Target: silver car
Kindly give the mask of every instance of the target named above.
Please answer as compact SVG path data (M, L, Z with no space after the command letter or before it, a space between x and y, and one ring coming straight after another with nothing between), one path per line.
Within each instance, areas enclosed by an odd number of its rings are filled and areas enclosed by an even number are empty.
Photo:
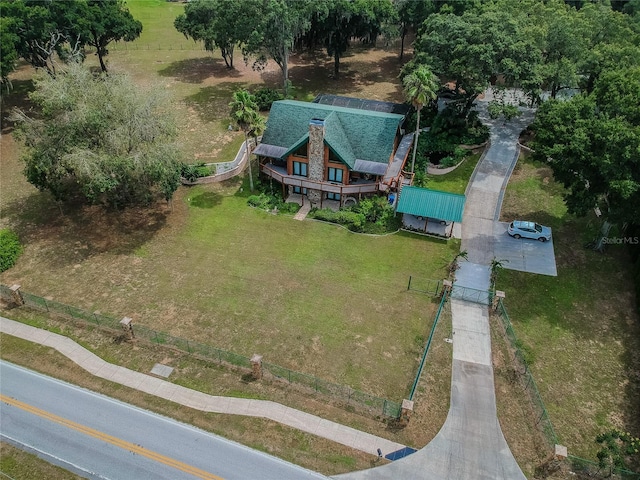
M537 240L544 242L551 239L551 229L534 222L515 220L509 224L507 231L509 235L517 239L522 238L527 238Z

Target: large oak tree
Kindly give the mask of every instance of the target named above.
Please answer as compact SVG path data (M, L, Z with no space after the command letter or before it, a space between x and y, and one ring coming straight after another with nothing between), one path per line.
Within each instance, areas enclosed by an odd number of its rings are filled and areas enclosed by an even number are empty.
M533 126L535 137L533 147L537 158L550 164L557 180L563 183L568 192L565 198L569 211L582 216L597 206L609 222L616 223L630 222L640 225L640 211L637 207L640 202L640 66L607 71L601 74L591 93L578 95L566 101L549 100L541 105Z
M57 201L71 200L120 208L131 205L152 203L158 197L169 201L179 184L180 165L178 148L174 143L177 132L172 114L173 109L164 89L157 87L144 90L122 74L95 75L79 64L73 64L54 77L46 75L36 81L36 89L29 97L41 108L36 116L30 117L19 111L14 114L19 134L27 147L24 156L26 178L39 189L50 192Z

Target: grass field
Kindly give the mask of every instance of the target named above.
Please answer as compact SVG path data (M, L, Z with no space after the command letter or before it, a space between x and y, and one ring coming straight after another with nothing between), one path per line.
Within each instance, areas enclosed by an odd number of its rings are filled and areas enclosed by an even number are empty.
M567 445L571 454L593 459L597 450L595 435L614 427L640 435L640 323L638 318L628 254L624 247L610 246L604 255L582 247L596 223L594 219L577 219L568 214L562 200L562 187L554 182L549 167L521 158L507 189L503 209L503 219L527 218L552 226L558 273L557 278L504 270L499 275L498 288L506 291L506 305L550 416L561 443Z

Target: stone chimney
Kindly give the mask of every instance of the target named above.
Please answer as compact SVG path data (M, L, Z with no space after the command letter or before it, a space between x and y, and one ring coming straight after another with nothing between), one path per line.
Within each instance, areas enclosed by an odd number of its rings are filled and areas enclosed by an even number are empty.
M323 181L324 177L324 131L325 133L324 119L310 119L309 128L308 163L308 176L309 180L319 181ZM307 196L310 202L315 205L320 203L322 192L314 189L307 189Z

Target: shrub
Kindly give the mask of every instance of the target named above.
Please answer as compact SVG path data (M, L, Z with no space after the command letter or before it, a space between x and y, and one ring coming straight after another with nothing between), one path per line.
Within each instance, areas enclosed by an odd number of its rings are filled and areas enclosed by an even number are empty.
M354 212L363 214L367 222L374 223L381 219L386 208L390 207L386 198L381 196L363 198L359 203L351 208Z
M273 89L267 88L258 89L253 95L260 111L266 111L270 110L271 106L274 101L282 100L284 97L281 93Z
M247 203L251 206L262 209L266 210L270 210L274 208L274 203L275 205L274 199L275 197L262 193L258 195L252 195L248 198Z
M180 175L188 181L193 182L198 178L209 176L215 173L215 166L208 166L204 163L193 164L189 164L181 163Z
M280 213L285 214L290 214L292 215L298 212L301 208L299 204L290 202L288 203L282 203L279 208L278 207Z
M277 209L278 213L289 214L295 214L301 207L295 203L285 203L277 196L264 191L256 195L249 196L247 200L248 205L265 210L270 211Z
M18 258L24 250L17 235L12 231L8 229L2 229L0 232L0 272L3 272L14 266Z
M352 231L361 232L365 223L365 219L364 215L346 209L335 212L328 208L311 211L311 216L316 219L343 225Z

